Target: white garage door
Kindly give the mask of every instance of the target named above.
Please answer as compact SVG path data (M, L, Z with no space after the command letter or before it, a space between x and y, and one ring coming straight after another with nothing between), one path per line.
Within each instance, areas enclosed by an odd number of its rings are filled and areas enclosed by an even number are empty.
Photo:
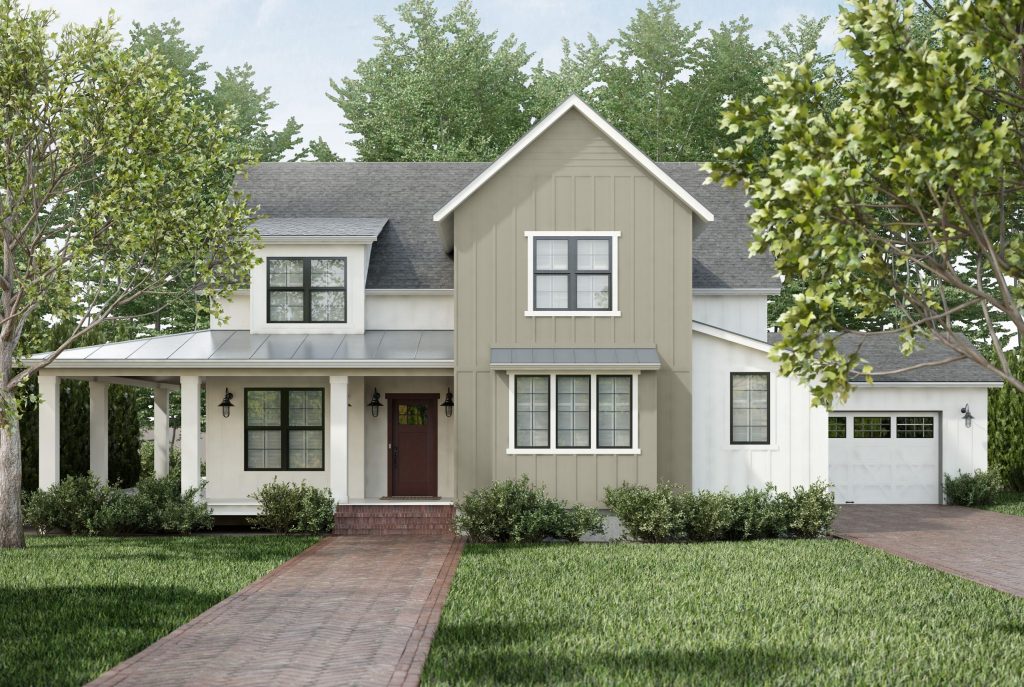
M940 502L940 462L938 414L925 412L902 412L898 413L834 413L829 416L829 481L835 484L836 503L887 504L934 504Z

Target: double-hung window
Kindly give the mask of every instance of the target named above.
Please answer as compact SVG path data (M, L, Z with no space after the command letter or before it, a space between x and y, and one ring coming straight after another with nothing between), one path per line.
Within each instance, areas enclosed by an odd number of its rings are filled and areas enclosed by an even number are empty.
M600 234L566 235L559 233L529 233L532 270L530 277L529 305L531 313L559 312L612 314L615 307L615 240L618 235Z
M346 279L347 267L345 258L267 258L268 285L267 296L267 310L268 322L275 323L297 322L304 323L343 323L347 322L346 299Z
M245 389L245 470L324 470L324 389Z
M510 416L511 450L522 452L555 453L594 453L637 452L635 392L638 380L636 375L567 374L516 374L510 392L511 411Z

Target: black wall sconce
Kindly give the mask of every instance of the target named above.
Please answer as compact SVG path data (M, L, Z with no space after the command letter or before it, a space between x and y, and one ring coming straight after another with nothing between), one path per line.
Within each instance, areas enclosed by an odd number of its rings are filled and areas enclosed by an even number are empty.
M221 408L223 417L228 419L230 416L231 408L234 407L232 401L233 395L226 387L225 394L222 401L217 405Z
M961 408L961 412L967 428L970 428L972 425L972 421L974 417L970 410L969 404L965 404L965 406Z
M378 417L379 411L383 404L380 399L380 395L377 389L375 388L370 401L368 404L372 417Z
M445 416L449 418L452 417L454 406L453 394L450 387L446 395L444 402L440 404L444 408Z

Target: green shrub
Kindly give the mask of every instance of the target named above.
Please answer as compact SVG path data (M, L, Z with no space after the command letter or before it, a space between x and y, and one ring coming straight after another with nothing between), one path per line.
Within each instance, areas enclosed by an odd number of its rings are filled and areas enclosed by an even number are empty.
M774 485L769 484L763 489L749 488L734 498L734 520L727 538L737 540L775 538L785 534L787 527L787 516L786 501L779 498L779 493Z
M43 533L55 529L61 529L73 534L92 534L107 535L141 533L159 534L164 533L186 534L199 529L212 529L213 519L207 506L195 499L197 490L193 489L182 496L179 475L173 474L160 479L145 477L140 480L135 493L129 493L112 486L100 484L93 476L70 476L46 490L30 493L25 496L25 520Z
M959 473L954 477L947 473L944 478L944 493L949 504L965 506L979 506L992 505L1003 488L1002 482L995 471L986 472L981 470L977 470L973 473Z
M28 493L24 498L24 521L35 527L42 534L55 529L63 530L71 534L83 534L93 532L93 522L104 503L114 498L119 492L115 488L100 484L98 480L91 475L69 476L47 489Z
M620 520L628 538L649 542L735 540L779 537L783 536L812 537L827 535L837 512L833 496L826 483L817 482L807 487L797 487L792 494L778 492L771 484L762 489L751 488L736 496L726 491L716 492L703 491L692 493L680 487L666 483L659 484L655 489L635 485L607 488L605 502Z
M785 504L787 533L794 537L811 538L830 534L832 524L838 512L829 483L817 481L805 488L801 486L794 488L792 495L784 494L779 496Z
M259 511L256 517L246 519L254 529L263 529L278 533L320 533L329 532L333 527L335 507L334 499L329 489L311 486L304 481L300 484L278 482L276 476L273 482L262 485L257 491L249 496L259 502Z
M643 486L624 484L619 487L605 487L605 503L617 516L627 536L631 539L648 542L665 542L681 540L686 532L682 509L681 496L669 483L661 483L653 490Z
M566 507L565 502L549 498L543 489L530 484L526 475L519 479L494 483L488 487L470 492L461 503L457 504L456 527L476 542L537 542L549 538L577 541L588 532L604 532L603 519L596 510L580 506Z
M727 492L712 492L703 490L696 493L688 492L681 493L682 515L685 535L688 540L698 542L724 539L734 529L735 513L735 497Z

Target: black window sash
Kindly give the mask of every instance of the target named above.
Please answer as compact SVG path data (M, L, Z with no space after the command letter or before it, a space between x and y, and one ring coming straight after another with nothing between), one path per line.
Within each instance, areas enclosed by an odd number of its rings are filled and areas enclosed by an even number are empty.
M729 428L730 440L730 444L737 445L769 445L771 442L771 397L770 374L765 372L747 373L732 372L730 376ZM734 406L734 389L733 381L737 376L744 377L760 376L766 378L766 409L765 440L761 441L745 440L747 441L737 441L734 437L734 429L735 429L733 412ZM757 426L749 424L744 426L748 428ZM748 406L748 412L753 409Z
M289 460L289 431L319 431L325 435L325 407L326 397L324 389L315 387L290 389L280 388L261 388L244 388L244 446L243 465L245 471L325 471L328 455L326 442L322 441L323 462L320 468L291 468ZM281 431L281 447L282 455L280 468L257 468L249 467L248 459L249 437L250 429L257 431ZM249 426L248 399L249 392L272 391L281 393L281 419L279 426ZM289 397L290 392L307 392L309 391L319 391L321 395L320 422L319 426L290 426L288 417Z
M551 426L550 420L552 408L552 402L551 379L550 375L517 375L515 378L513 405L512 411L514 414L513 430L515 435L512 440L516 449L550 449L552 442L552 432L556 431L556 428ZM519 384L523 378L543 378L547 382L545 387L548 401L548 408L547 413L549 419L547 433L547 442L542 446L531 445L522 447L519 443L518 401L519 391ZM535 415L537 411L530 410L531 415ZM531 390L531 396L535 395ZM531 427L531 434L534 430Z
M590 375L554 375L554 383L555 393L554 400L555 404L554 408L555 418L555 447L559 449L589 449L591 446L591 438L594 431L590 421L594 407L595 398L594 397L595 391L592 384L592 379ZM558 436L559 429L558 416L558 380L561 378L568 378L573 379L582 378L586 379L587 385L588 408L587 413L588 435L586 445L564 445L559 443ZM573 390L570 394L573 398L574 405L576 396L575 387L573 384ZM579 411L571 410L570 413L574 415ZM574 433L575 428L567 430Z
M281 257L271 257L267 258L268 267L267 272L267 299L266 310L268 323L317 323L346 323L349 304L347 300L347 287L348 273L346 257L339 257L325 256L313 258ZM312 320L312 296L313 292L339 292L346 293L346 298L344 310L344 318L340 320ZM345 275L345 284L340 287L312 287L311 282L311 263L313 259L320 260L340 260L344 263ZM271 294L276 292L298 292L303 294L303 318L299 320L273 320L271 314ZM301 260L303 264L303 285L299 287L279 287L271 286L270 281L271 277L269 263L276 260L285 260L290 261Z
M593 237L583 236L533 236L533 257L534 273L532 277L534 298L533 309L537 311L558 311L569 310L589 312L611 311L613 306L612 297L613 288L612 259L612 237L598 235ZM579 308L577 304L577 279L578 275L605 275L609 277L609 302L607 308ZM568 304L566 308L546 308L537 306L537 276L567 276ZM577 268L577 240L605 241L608 245L609 270L581 270ZM537 267L538 263L537 255L538 243L545 240L552 241L568 241L567 270L542 270Z
M594 429L596 436L595 444L598 449L614 449L633 448L633 405L635 401L633 395L633 377L629 375L597 375L596 384L594 385L593 402L597 404L595 410L597 417L596 426ZM628 380L629 405L628 420L628 426L630 439L628 446L603 446L600 441L600 433L601 429L600 416L600 379L607 378L614 379L619 378ZM618 395L613 392L613 396Z

